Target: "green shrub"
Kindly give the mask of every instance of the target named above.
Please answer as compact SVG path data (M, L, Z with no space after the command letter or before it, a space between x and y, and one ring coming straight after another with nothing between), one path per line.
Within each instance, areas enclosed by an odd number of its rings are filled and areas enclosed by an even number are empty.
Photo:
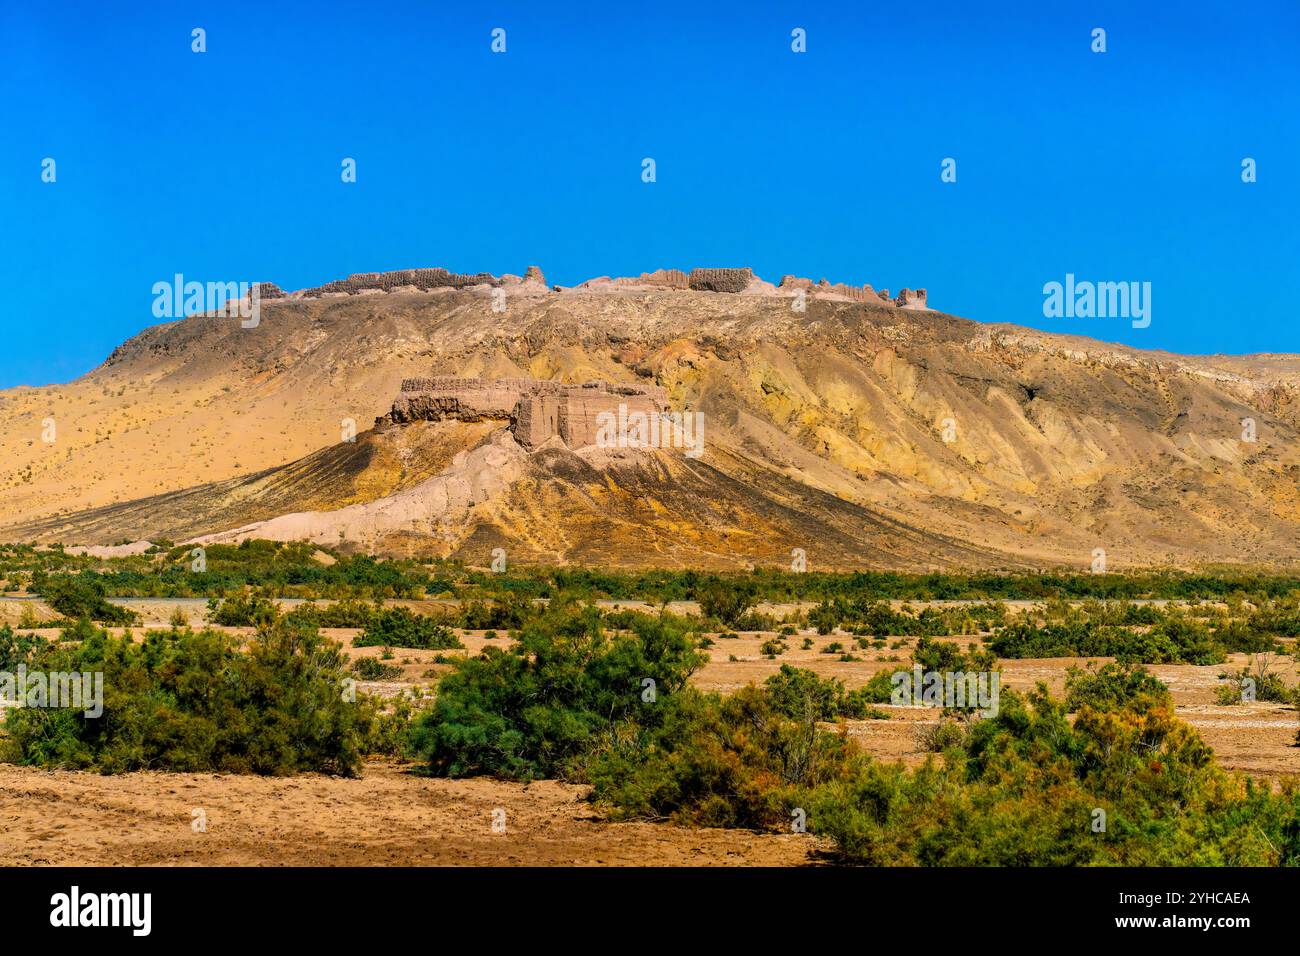
M682 690L690 674L705 661L686 622L668 615L655 618L640 614L628 632L607 633L597 608L558 607L523 627L515 645L506 650L490 645L479 656L451 661L452 671L441 679L434 703L414 728L414 747L435 775L462 776L486 773L517 779L582 776L581 764L597 740L634 732L638 726L658 722L668 700ZM654 701L646 701L647 680L653 681Z
M279 617L279 611L277 605L269 599L261 596L249 594L241 594L220 600L215 598L208 600L208 619L210 623L225 626L247 626L252 627L269 626Z
M1260 627L1256 618L1252 617L1247 619L1231 619L1223 622L1216 626L1213 633L1214 640L1228 652L1251 653L1275 652L1281 648L1274 636Z
M1089 620L1075 619L1041 626L1025 621L1000 627L989 640L989 648L1001 658L1095 657L1111 656L1121 660L1146 663L1212 664L1224 661L1224 652L1214 641L1205 625L1192 619L1169 618L1145 631L1132 630L1124 626L1101 625Z
M382 609L375 612L362 633L353 640L353 647L379 646L424 649L445 649L460 648L464 646L455 633L432 617L414 614L404 607Z
M1065 702L1067 711L1074 712L1086 706L1098 711L1112 711L1127 708L1143 712L1157 706L1172 707L1172 699L1167 686L1143 667L1137 664L1112 662L1094 670L1091 665L1085 670L1073 665L1067 669L1065 684L1066 693Z
M103 713L95 718L70 709L12 708L6 712L6 759L23 764L96 770L111 773L145 769L184 772L209 771L282 775L310 771L354 776L373 709L364 699L354 704L343 699L343 661L339 647L322 640L314 629L278 621L261 628L244 650L237 639L216 630L171 629L146 632L142 644L98 629L79 642L28 647L24 660L29 670L103 673Z
M459 613L458 626L472 630L494 629L513 630L536 618L543 611L531 599L524 595L511 592L498 601L486 602L480 599L474 599L461 606Z
M1175 719L1170 706L1097 710L1085 706L1072 724L1064 707L1041 688L1026 697L1004 690L998 715L973 723L961 742L916 770L863 760L805 797L810 830L830 838L845 861L874 865L1051 866L1116 865L1142 866L1269 865L1300 863L1300 795L1294 787L1278 795L1215 767L1210 751L1193 729ZM1106 828L1096 830L1097 809L1105 811Z
M775 711L791 719L821 721L833 721L841 717L857 719L867 716L871 701L859 692L846 692L842 681L832 678L822 678L810 670L783 664L777 674L768 678L761 687Z
M855 748L843 735L818 728L816 712L804 710L802 699L791 709L797 718L779 710L772 694L751 685L726 698L688 688L667 701L660 721L652 726L611 737L597 751L589 769L594 798L608 805L614 818L666 819L695 825L765 829L788 827L792 808L799 805L799 794L843 773L846 764L855 758Z
M755 602L753 588L746 582L728 582L714 578L705 584L698 592L698 599L702 614L707 618L715 619L730 628L737 628Z
M1300 693L1289 688L1273 669L1273 654L1252 655L1250 663L1234 673L1221 676L1228 682L1216 689L1216 702L1225 705L1240 704L1248 700L1291 703L1300 698Z
M310 601L299 605L285 616L303 620L322 628L365 628L382 608L382 603L369 604L355 599L344 599L322 607Z
M72 620L85 619L110 625L128 625L137 621L137 615L129 609L113 604L105 599L105 584L99 576L86 572L75 576L67 575L54 575L45 578L39 586L39 594L50 607L65 618Z
M400 666L386 664L377 658L367 657L359 657L352 662L351 669L360 679L369 681L392 680L402 677L403 670Z

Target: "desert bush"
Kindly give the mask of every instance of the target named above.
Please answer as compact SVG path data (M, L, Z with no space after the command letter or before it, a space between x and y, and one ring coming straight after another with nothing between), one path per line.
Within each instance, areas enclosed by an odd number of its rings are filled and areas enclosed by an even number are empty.
M777 674L769 677L761 687L776 712L792 719L820 721L833 721L841 717L856 719L880 713L869 706L873 701L859 691L847 692L842 681L832 678L821 678L812 671L783 664Z
M311 601L299 605L289 612L286 617L303 620L322 628L364 628L370 624L374 616L383 609L382 602L368 603L354 599L343 599L324 606L318 605Z
M1074 712L1086 706L1098 711L1112 711L1126 708L1144 711L1156 706L1172 707L1172 698L1166 685L1144 668L1138 664L1113 662L1094 669L1090 663L1087 670L1074 666L1067 668L1065 684L1066 693L1065 702L1067 711Z
M1252 631L1266 634L1293 638L1300 637L1300 599L1293 594L1287 597L1268 601L1264 606L1256 608L1248 617L1248 623Z
M401 666L386 664L377 658L367 657L359 657L352 662L351 669L360 679L369 681L392 680L401 677L403 672Z
M1003 658L1061 657L1066 656L1093 657L1112 656L1120 660L1147 663L1215 664L1225 659L1223 649L1215 644L1207 626L1192 619L1169 618L1146 630L1136 630L1114 625L1101 625L1089 620L1077 619L1040 626L1026 621L1010 624L996 630L987 644L996 655Z
M105 599L106 587L100 576L88 573L76 575L53 575L46 577L36 585L37 591L49 606L65 618L72 620L85 619L109 625L128 625L137 621L137 615L128 609L111 603Z
M755 603L753 588L746 581L724 581L716 578L707 582L698 592L698 599L702 614L707 618L715 619L728 628L739 628L748 611Z
M474 630L491 629L513 630L521 627L541 614L544 610L526 596L515 593L507 593L500 601L471 600L462 605L459 611L457 623L461 628Z
M0 625L0 672L15 673L20 664L25 664L42 650L50 646L51 642L38 635L27 633L15 632L8 624Z
M506 650L490 645L479 656L450 661L453 670L439 681L435 702L414 728L414 746L436 775L457 776L487 773L518 779L582 776L580 763L597 740L632 732L635 727L658 722L667 702L683 688L689 675L705 661L687 624L679 618L638 616L629 631L609 634L596 607L554 609L521 629L516 644ZM654 700L645 700L646 680L654 681Z
M1272 652L1281 649L1278 641L1268 629L1260 626L1260 622L1253 616L1245 619L1233 618L1220 622L1213 630L1214 640L1225 650L1230 652L1253 653Z
M792 709L797 718L779 709L772 694L752 685L726 698L688 688L667 701L660 721L616 735L599 747L589 767L594 797L609 806L614 818L667 819L695 825L773 829L788 825L791 809L799 803L799 794L844 772L847 764L860 756L845 736L818 728L816 715L797 701Z
M77 642L28 648L25 661L29 670L103 673L103 713L95 718L70 709L14 708L6 711L5 757L15 763L94 770L109 773L146 769L182 772L209 771L282 775L308 771L355 775L368 722L374 717L370 704L343 700L343 661L339 647L322 640L314 629L276 621L262 627L243 649L237 639L216 630L150 630L137 645L128 634L118 639L99 629Z
M454 632L433 618L415 614L403 607L380 609L373 614L362 633L353 640L353 647L379 646L424 649L443 649L460 648L464 646Z
M1219 704L1228 705L1239 704L1249 700L1293 703L1300 695L1287 686L1274 669L1274 659L1271 653L1252 655L1250 662L1235 673L1220 676L1227 681L1216 690L1216 700Z
M240 594L222 599L213 598L208 601L208 619L210 623L225 626L269 626L279 617L278 605L266 597L250 594Z
M31 603L24 603L22 608L18 625L20 628L33 629L40 627L41 623Z
M960 747L965 741L969 726L968 722L959 717L945 713L937 721L918 724L913 732L918 751L925 753L941 753L952 747Z
M1193 729L1175 719L1169 705L1103 710L1083 707L1072 725L1064 706L1041 688L1025 697L1005 690L998 715L972 724L963 741L914 771L873 761L859 762L806 797L809 829L830 838L844 860L875 865L1256 865L1300 863L1300 796L1294 788L1276 795L1215 767L1210 751ZM1095 808L1106 811L1106 829L1094 832Z

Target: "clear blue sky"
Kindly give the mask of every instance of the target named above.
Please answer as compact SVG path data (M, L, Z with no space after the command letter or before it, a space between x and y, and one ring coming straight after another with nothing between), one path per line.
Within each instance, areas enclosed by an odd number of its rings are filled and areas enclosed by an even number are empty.
M362 2L59 3L54 0L0 8L0 213L0 280L4 288L0 386L68 380L99 364L116 344L153 322L151 285L178 272L199 280L263 279L297 289L356 272L418 266L519 273L535 262L556 283L665 267L749 265L774 282L783 272L891 288L927 286L933 305L956 314L1187 352L1300 351L1300 2L1022 2L639 4L465 4ZM1070 272L1082 279L1151 281L1153 324L1139 331L1120 319L1044 320L1042 284ZM958 160L958 183L940 183L942 158ZM358 160L358 183L340 182L342 158ZM791 53L790 30L807 29L808 53ZM1240 161L1256 158L1259 182L1241 183ZM208 53L191 53L192 28L206 28ZM490 52L492 28L507 29L507 53ZM1107 53L1090 52L1092 28L1107 29ZM641 183L641 159L656 158L658 182ZM40 182L45 156L57 160L57 183Z

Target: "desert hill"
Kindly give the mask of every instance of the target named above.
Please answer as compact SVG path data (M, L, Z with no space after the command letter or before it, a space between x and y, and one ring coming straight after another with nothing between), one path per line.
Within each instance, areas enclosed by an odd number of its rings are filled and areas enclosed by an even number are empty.
M1182 357L963 319L928 309L924 292L885 293L786 277L778 287L739 270L670 271L551 289L534 269L522 278L413 270L360 276L286 296L267 286L256 328L218 315L196 316L147 329L118 348L103 365L70 384L0 391L0 540L95 544L158 537L179 541L291 536L388 552L451 554L481 561L497 546L518 560L717 567L789 563L791 550L803 548L812 567L1087 566L1096 547L1105 549L1110 566L1203 562L1294 563L1300 556L1297 427L1300 362L1295 356ZM677 411L703 414L704 452L522 444L505 418L391 421L404 381L431 376L650 387ZM1242 441L1245 418L1253 419L1256 441Z

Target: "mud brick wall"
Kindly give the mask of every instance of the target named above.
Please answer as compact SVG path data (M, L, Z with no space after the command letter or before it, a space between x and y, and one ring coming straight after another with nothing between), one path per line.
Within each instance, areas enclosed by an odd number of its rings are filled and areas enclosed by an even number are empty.
M643 273L640 277L641 283L649 285L681 290L689 288L687 275L683 271L675 269L662 269L651 273Z
M603 413L613 414L616 422L635 412L643 412L648 418L669 410L668 402L647 394L616 395L603 391L573 392L561 397L559 407L559 435L569 448L580 448L596 444L599 430L599 416Z
M831 291L837 294L842 295L855 301L876 301L877 298L870 286L860 287L839 284L832 286Z
M692 269L688 279L689 288L693 290L735 293L743 291L753 279L753 273L751 269L718 268L720 269Z
M460 288L471 285L486 284L497 284L497 279L489 273L479 273L471 275L452 273L440 267L376 273L363 273L351 275L346 279L333 281L315 289L305 290L305 295L319 295L331 293L354 294L365 291L389 291L396 288L412 286L425 291L440 288Z
M555 435L572 449L596 443L598 415L607 411L617 416L622 404L627 412L640 411L650 414L671 410L664 388L655 385L611 384L599 381L576 384L527 379L488 380L457 377L406 378L389 413L378 420L378 424L403 424L419 421L453 420L475 422L490 419L507 419L517 442L534 449Z

